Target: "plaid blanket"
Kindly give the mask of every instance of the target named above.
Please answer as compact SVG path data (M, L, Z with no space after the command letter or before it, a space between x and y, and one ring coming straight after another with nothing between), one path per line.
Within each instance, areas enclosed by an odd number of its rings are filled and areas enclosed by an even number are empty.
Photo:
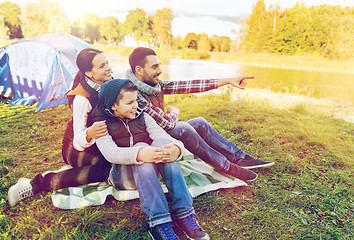
M123 201L140 198L137 190L119 190L105 182L98 183L90 184L78 187L72 187L55 191L51 196L54 206L63 209L72 209L81 208L87 206L101 205L105 203L106 199L109 195L120 201ZM195 197L201 194L223 188L233 188L239 186L243 186L248 185L244 182L226 174L222 174L215 171L214 168L208 165L198 158L192 155L188 155L183 157L180 161L180 163L185 180L189 190L192 196ZM165 193L167 189L163 183L161 183Z

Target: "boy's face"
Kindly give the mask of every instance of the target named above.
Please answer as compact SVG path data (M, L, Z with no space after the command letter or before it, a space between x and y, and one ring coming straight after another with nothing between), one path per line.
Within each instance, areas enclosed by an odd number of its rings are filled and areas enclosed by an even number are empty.
M114 112L114 116L119 117L123 119L125 118L134 119L135 117L138 105L137 100L137 91L126 91L122 90L121 93L123 96L119 101L117 105L117 101L113 104L112 109Z

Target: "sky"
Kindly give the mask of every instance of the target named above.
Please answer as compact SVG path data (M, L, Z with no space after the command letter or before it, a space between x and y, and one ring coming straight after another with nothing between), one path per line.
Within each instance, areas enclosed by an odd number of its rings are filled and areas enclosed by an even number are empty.
M193 32L197 34L206 33L210 37L214 35L221 36L227 36L233 39L235 36L232 30L239 30L240 26L239 20L246 17L252 13L252 7L258 0L57 0L61 5L68 17L72 20L86 12L91 12L103 17L112 16L117 17L120 22L124 22L129 10L139 8L144 9L148 16L154 15L157 9L170 8L173 10L174 18L172 24L172 33L174 37L180 36L183 37L189 32ZM354 0L264 0L267 8L272 4L279 3L282 9L294 7L297 2L303 2L307 7L324 4L331 5L354 6ZM21 9L26 2L33 2L36 0L0 0L0 2L10 1L19 4Z

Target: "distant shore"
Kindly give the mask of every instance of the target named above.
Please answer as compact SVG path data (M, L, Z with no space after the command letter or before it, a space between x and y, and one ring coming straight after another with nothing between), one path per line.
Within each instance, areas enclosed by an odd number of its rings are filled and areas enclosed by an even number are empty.
M201 52L189 49L187 50L163 50L157 49L156 51L160 57L168 59L178 58L179 59L189 59L204 60L227 63L235 63L252 66L261 67L290 69L299 70L314 71L337 72L354 74L354 59L346 60L331 60L323 58L310 56L289 56L272 54L250 53L240 53L234 54L230 53L210 52ZM129 54L134 48L113 46L98 44L94 45L94 47L98 48L111 55L115 55L128 56Z

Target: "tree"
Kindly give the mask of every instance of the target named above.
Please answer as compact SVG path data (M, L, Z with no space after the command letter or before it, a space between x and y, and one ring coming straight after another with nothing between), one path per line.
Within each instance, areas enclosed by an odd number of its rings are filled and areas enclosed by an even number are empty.
M172 45L173 49L175 49L180 50L186 48L184 44L184 40L181 36L177 36L177 37L173 39L173 47Z
M101 38L100 29L101 24L102 22L102 18L101 18L97 15L93 13L88 12L83 15L83 28L84 38L88 40L91 43L93 43L97 41Z
M172 45L172 28L173 14L172 9L168 8L164 8L160 10L157 10L155 14L151 18L150 26L151 30L151 34L154 41L155 42L160 46L166 46L171 47Z
M147 41L149 36L148 29L149 29L148 18L146 17L146 13L143 9L137 8L137 9L129 11L127 16L125 22L124 21L125 33L126 35L130 35L134 38L136 42L143 41Z
M27 3L24 7L22 14L24 34L25 38L30 38L42 34L52 32L57 32L70 33L70 22L68 18L62 9L59 3L55 1L49 0L40 0L36 2Z
M247 24L246 32L245 36L246 48L251 51L254 51L257 47L257 40L259 39L259 35L261 30L262 24L267 13L266 11L265 4L264 0L258 0L256 4L253 7L252 14L248 17L244 23Z
M7 32L8 28L5 25L4 16L0 15L0 39L4 39L8 36Z
M108 40L108 43L111 44L112 40L116 41L120 40L120 32L118 27L119 23L118 19L115 17L107 17L103 19L102 22L100 29L101 36Z
M186 45L188 49L189 48L197 50L198 48L198 43L197 45L198 37L195 33L190 32L192 33L188 33L185 37L184 39L185 45L185 47Z
M3 23L7 28L7 35L8 35L10 39L19 38L23 38L23 36L21 26L21 21L19 17L21 13L21 11L18 5L14 3L6 2L2 4L0 4L0 13L3 17Z
M211 49L211 42L207 34L199 34L198 36L197 47L198 45L198 50L201 51L210 51Z

